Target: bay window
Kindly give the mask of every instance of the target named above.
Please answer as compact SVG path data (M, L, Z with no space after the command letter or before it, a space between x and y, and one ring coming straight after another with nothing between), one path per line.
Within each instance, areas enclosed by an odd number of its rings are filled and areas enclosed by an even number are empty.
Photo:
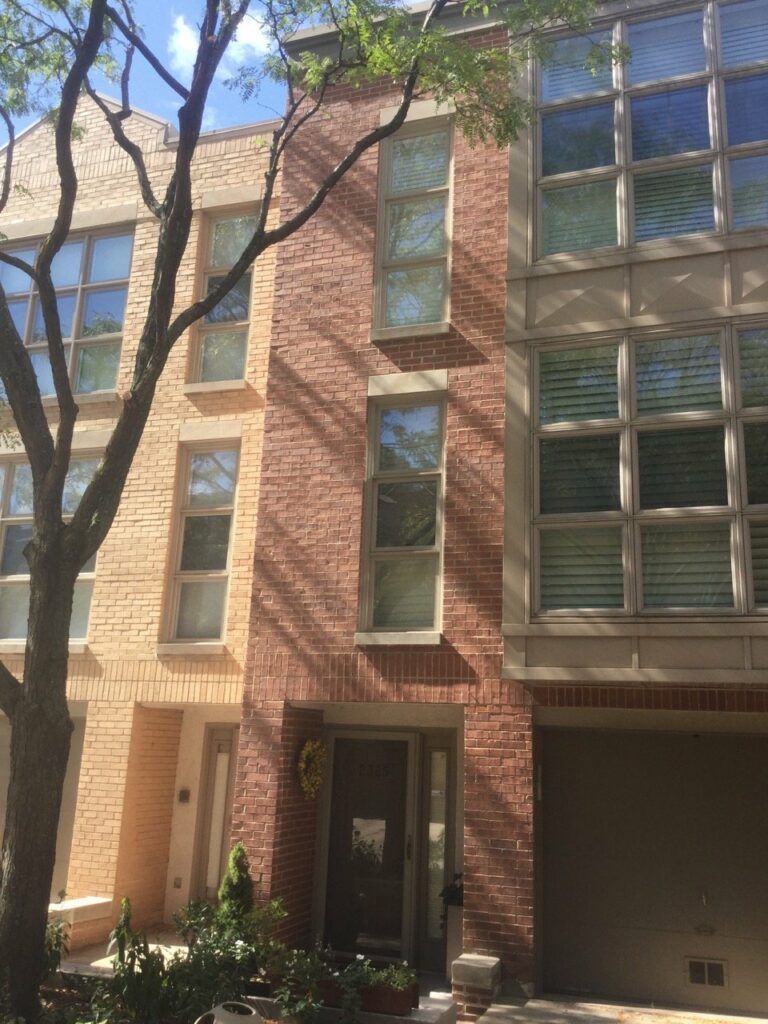
M660 16L631 15L584 38L559 37L552 43L552 54L538 72L538 256L631 245L659 239L768 225L768 10L768 0L739 0L733 3L706 3L692 10ZM593 76L583 66L593 46L629 46L630 59L613 67L601 66Z
M768 611L768 326L728 324L725 328L680 330L662 335L633 335L587 343L543 344L535 349L536 419L533 454L536 498L533 545L535 565L534 611L545 614L582 612L624 614L660 611L727 611L744 613Z
M70 238L52 261L51 272L56 292L64 346L73 391L78 395L114 391L117 383L133 244L133 233L123 230L116 233L100 233ZM55 394L42 311L36 289L27 274L3 263L0 267L0 282L5 292L11 317L29 353L43 397ZM33 264L37 256L37 245L33 243L21 247L7 248L7 252Z

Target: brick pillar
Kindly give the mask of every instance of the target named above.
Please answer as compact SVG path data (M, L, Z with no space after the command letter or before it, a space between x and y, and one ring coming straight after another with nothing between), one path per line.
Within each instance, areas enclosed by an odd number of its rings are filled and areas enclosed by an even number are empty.
M534 866L533 861L533 784L532 711L522 690L514 687L509 704L489 706L466 706L465 714L464 933L463 952L497 957L502 961L505 979L525 984L533 980L534 962L533 937Z
M115 883L134 709L132 702L90 701L88 707L66 891L68 898L91 896L114 898ZM102 937L111 928L111 919L104 921L89 922L75 928L72 938L73 949Z
M261 900L281 898L288 914L281 930L281 938L295 946L310 942L314 880L317 803L305 797L298 784L297 765L300 750L306 740L321 735L322 711L293 707L282 701L245 703L241 727L233 815L233 838L244 842L248 851L257 898Z
M168 867L168 862L175 791L175 781L183 714L181 710L153 708L136 706L128 762L118 859L115 877L115 896L118 900L124 896L131 898L134 925L141 927L162 923Z

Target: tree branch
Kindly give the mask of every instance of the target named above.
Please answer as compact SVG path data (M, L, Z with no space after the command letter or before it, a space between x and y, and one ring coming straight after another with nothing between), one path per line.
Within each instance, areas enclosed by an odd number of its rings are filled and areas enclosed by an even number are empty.
M165 67L162 63L146 45L138 34L129 27L114 8L107 4L106 11L107 15L119 29L126 39L147 61L156 72L182 99L187 100L190 94L188 89L179 82Z

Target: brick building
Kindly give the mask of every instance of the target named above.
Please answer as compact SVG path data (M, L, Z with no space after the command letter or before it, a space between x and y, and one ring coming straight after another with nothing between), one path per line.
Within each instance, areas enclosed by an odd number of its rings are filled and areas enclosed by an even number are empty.
M554 33L551 66L530 68L536 122L509 152L467 144L433 102L417 101L399 135L365 155L309 225L279 249L276 270L249 656L234 798L234 832L247 843L259 893L286 898L292 939L317 937L344 953L402 957L438 972L446 955L440 892L456 871L464 874L463 924L450 912L448 944L489 960L460 962L453 983L465 1016L475 1016L494 991L499 961L507 987L756 1011L766 1006L768 824L764 812L768 758L768 275L765 269L768 220L768 7L764 1L658 3L603 5L594 38L630 44L631 63L585 73L588 41ZM361 132L378 124L397 96L385 86L334 91L327 117L285 169L282 204L288 213ZM331 759L319 804L302 797L295 765L305 739L324 736ZM322 50L329 37L316 31L297 43Z
M171 353L113 530L78 585L70 648L69 696L76 727L60 827L52 900L64 891L75 947L103 938L111 928L121 895L131 896L137 921L150 925L164 921L189 898L215 892L228 840L228 813L248 628L273 268L270 256ZM115 143L100 111L84 101L76 118L84 134L74 147L80 187L70 239L54 264L63 320L71 333L70 365L79 414L74 443L71 502L104 447L132 373L136 345L151 281L157 224L142 203L131 163ZM261 142L272 126L266 123L202 135L194 167L194 223L176 299L182 309L229 263L259 200ZM2 456L2 576L0 580L0 655L14 671L21 672L26 625L26 564L21 556L30 506L23 452L9 436ZM47 123L37 123L18 138L13 183L20 186L0 224L10 250L29 253L52 223L59 192L51 130ZM4 269L2 281L18 326L27 341L44 394L52 390L27 279ZM148 170L157 188L164 187L175 156L171 126L151 115L135 114L129 130L146 151ZM5 799L9 730L0 720L0 819Z

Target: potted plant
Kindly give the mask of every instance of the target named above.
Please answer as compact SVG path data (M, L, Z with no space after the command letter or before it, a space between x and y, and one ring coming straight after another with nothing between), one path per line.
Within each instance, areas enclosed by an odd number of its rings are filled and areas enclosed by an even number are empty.
M461 955L463 942L463 906L464 894L462 873L458 873L453 876L453 880L441 891L440 896L443 901L443 912L442 923L446 937L446 976L450 980L452 963Z
M359 1011L400 1016L407 1016L413 1008L418 1006L419 989L415 972L405 963L390 964L378 969L365 956L359 955L343 968L331 972L320 984L320 992L324 1005L343 1009L342 1022L351 1024Z

